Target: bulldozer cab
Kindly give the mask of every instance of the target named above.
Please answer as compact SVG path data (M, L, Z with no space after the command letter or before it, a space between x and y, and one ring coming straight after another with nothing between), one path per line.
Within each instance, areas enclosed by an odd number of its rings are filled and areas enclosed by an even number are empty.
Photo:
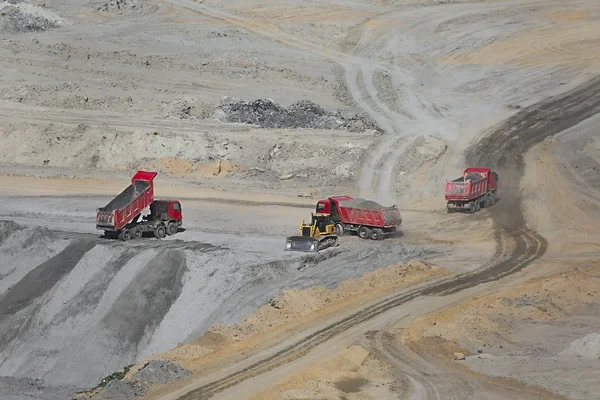
M331 221L328 214L311 214L311 222L306 224L303 219L300 229L300 236L291 236L286 239L286 250L301 251L319 251L325 248L337 245L337 238L335 226Z
M311 214L311 224L305 224L304 221L301 227L301 235L307 237L319 237L320 235L329 234L335 232L335 226L332 224L328 215Z

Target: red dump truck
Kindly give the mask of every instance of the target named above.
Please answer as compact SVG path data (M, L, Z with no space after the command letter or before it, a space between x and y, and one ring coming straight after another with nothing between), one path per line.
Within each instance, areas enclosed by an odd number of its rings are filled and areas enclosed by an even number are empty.
M98 230L103 230L107 238L126 240L141 238L145 232L152 232L156 238L162 239L167 235L174 235L182 224L182 211L180 202L176 200L155 200L153 181L158 172L139 171L131 178L131 184L105 206L97 209L97 215L96 226ZM142 216L142 212L149 207L150 214Z
M447 202L447 210L450 214L456 211L467 211L471 213L477 212L481 207L488 207L495 204L498 187L498 174L488 168L466 168L462 176L451 181L446 181L445 194L445 199Z
M402 220L400 212L397 206L385 207L373 201L345 196L339 196L317 201L316 208L316 215L328 215L331 222L335 224L338 237L341 236L346 232L357 232L359 237L364 239L381 240L387 235L394 233L401 224Z

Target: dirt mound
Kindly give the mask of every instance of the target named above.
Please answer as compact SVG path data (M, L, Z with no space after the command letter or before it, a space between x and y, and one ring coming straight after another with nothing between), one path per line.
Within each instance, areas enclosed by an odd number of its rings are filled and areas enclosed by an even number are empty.
M65 20L58 15L41 7L13 0L0 3L0 34L5 33L16 33L36 31L43 31L54 28L57 28L65 24Z
M106 3L98 7L97 10L106 12L115 13L132 13L139 12L143 10L143 0L111 0Z
M305 128L312 129L345 130L352 132L363 132L371 130L380 130L370 117L344 110L339 110L331 112L325 110L315 103L306 100L300 101L286 108L268 99L260 99L250 102L226 99L216 108L213 114L215 118L224 122L242 123L255 125L265 128Z
M189 375L191 372L170 361L162 360L151 360L138 371L134 376L135 380L155 384L164 384L174 380L183 378Z

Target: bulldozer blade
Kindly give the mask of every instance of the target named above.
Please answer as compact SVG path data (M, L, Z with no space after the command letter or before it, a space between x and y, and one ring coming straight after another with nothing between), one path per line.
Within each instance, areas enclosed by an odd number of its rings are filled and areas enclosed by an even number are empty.
M328 236L324 236L317 239L311 237L303 236L291 236L286 239L286 251L318 252L319 251L337 245L337 235L330 235Z
M286 239L286 246L285 250L288 251L316 252L319 250L319 241L311 237L305 236L291 236Z

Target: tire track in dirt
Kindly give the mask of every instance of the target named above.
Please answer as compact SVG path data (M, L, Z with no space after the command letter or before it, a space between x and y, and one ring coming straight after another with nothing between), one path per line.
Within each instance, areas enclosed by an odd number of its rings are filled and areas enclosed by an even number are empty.
M547 247L547 241L536 232L526 227L526 221L520 209L521 199L519 192L519 182L524 173L523 153L547 137L558 133L600 112L600 78L595 78L564 94L528 107L500 125L466 153L469 162L489 165L498 169L502 174L500 182L509 182L502 186L510 191L490 210L495 226L499 248L497 255L502 259L477 270L441 280L423 287L399 294L359 311L312 334L274 354L243 369L193 390L178 398L183 400L206 399L245 380L259 375L304 356L315 347L348 329L418 297L425 296L444 296L488 282L495 281L522 270L544 254ZM506 241L514 241L514 246L508 246Z
M395 337L389 333L381 331L367 333L365 346L375 357L386 362L391 366L395 376L406 376L412 387L412 395L409 399L446 400L452 400L473 399L477 394L477 398L514 400L535 399L548 399L564 400L564 397L550 393L543 389L515 382L507 379L491 377L483 377L468 372L466 367L450 365L428 357L424 357L418 352L398 344Z

